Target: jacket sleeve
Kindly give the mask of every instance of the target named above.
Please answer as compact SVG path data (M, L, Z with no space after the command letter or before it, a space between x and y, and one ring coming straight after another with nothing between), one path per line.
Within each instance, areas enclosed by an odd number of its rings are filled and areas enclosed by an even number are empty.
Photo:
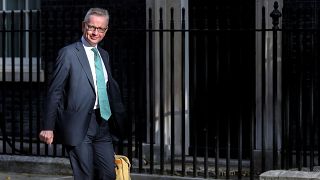
M69 71L70 65L68 59L70 59L71 53L66 49L68 48L64 48L59 51L58 56L56 60L52 77L49 87L48 93L46 101L45 117L43 123L43 130L54 130L55 126L55 123L57 119L57 112L59 105L63 100L63 95L64 87L68 78Z

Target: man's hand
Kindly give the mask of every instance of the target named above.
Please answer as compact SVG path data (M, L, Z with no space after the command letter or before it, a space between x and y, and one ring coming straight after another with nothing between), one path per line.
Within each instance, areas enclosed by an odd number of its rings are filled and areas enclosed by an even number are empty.
M42 130L39 135L40 140L46 143L47 144L51 144L53 142L54 134L52 130Z

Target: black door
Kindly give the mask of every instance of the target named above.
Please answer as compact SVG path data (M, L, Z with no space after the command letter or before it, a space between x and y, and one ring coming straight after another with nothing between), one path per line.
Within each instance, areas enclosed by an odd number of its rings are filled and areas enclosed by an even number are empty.
M192 154L196 153L201 156L208 152L209 156L215 156L218 148L220 157L233 156L237 156L239 149L244 156L248 156L250 147L250 125L254 109L255 93L255 32L251 30L255 28L255 1L239 1L232 3L227 1L221 2L201 2L194 0L189 0L190 22L190 41L190 122L191 141L190 151Z

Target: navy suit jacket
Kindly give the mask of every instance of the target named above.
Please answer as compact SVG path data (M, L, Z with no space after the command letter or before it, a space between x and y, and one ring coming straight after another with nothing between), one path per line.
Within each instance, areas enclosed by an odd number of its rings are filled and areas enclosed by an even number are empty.
M63 48L59 51L52 77L48 92L45 117L43 125L43 130L54 130L56 142L68 145L74 146L82 142L87 132L92 113L94 113L93 109L96 97L92 74L85 50L80 40ZM125 109L122 100L119 87L117 83L112 77L108 54L105 50L98 48L100 54L102 58L108 74L108 78L107 89L112 115L108 122L111 124L112 132L118 132L118 135L124 135L124 121L126 117Z

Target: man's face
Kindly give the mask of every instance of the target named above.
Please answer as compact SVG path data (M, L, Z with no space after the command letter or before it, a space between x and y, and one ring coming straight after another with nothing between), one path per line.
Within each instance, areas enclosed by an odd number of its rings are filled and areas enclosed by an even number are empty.
M106 17L102 16L91 15L88 20L87 22L83 22L82 24L82 28L83 36L91 46L96 46L104 37L108 28L108 21Z

